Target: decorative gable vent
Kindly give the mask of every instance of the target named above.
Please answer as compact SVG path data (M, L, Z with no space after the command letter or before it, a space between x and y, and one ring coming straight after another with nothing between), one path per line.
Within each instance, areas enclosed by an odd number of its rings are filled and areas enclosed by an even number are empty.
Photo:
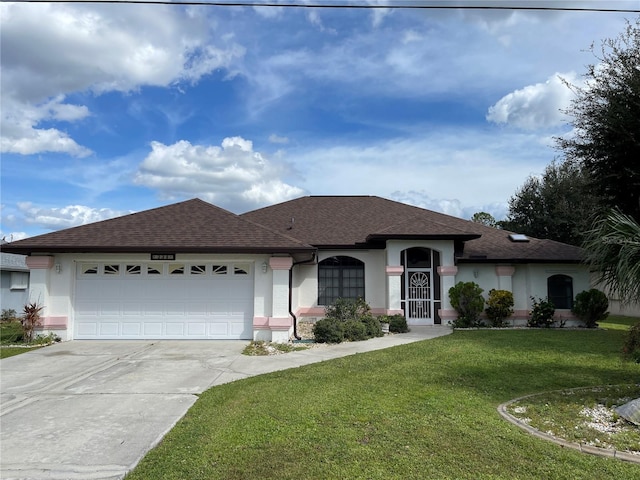
M509 239L513 242L528 242L530 241L528 237L526 235L522 234L509 234Z

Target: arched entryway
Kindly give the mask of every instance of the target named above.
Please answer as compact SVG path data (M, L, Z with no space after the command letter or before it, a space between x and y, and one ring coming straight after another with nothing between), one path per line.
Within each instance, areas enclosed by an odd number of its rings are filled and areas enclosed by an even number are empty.
M428 248L417 247L403 250L401 261L404 268L401 289L402 307L409 325L425 325L442 324L438 311L441 307L441 284L438 269L440 265L440 252Z

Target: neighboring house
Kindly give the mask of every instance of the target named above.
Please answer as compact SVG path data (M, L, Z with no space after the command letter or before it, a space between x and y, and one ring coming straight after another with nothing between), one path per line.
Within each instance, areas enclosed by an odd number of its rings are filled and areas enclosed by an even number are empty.
M2 310L15 310L17 314L21 313L25 305L29 299L29 269L25 262L26 257L23 255L12 254L2 251L0 254L0 304ZM4 249L4 244L0 248Z
M340 297L365 298L375 314L403 314L411 325L445 324L457 316L448 299L448 290L458 281L475 281L488 293L491 288L512 290L515 300L515 319L526 319L533 298L552 298L561 317L571 318L570 309L576 294L589 288L589 271L580 263L581 249L553 241L530 238L374 196L310 196L237 215L197 199L13 242L4 250L29 255L26 262L31 270L31 295L44 305L45 329L56 329L64 339L132 339L136 338L243 339L286 341L295 333L297 320L322 318L325 306Z

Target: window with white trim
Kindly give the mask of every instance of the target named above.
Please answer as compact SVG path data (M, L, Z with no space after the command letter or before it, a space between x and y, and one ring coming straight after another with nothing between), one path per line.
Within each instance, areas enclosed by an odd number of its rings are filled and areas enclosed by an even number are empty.
M355 300L359 298L364 298L365 294L364 275L364 262L352 257L344 256L333 256L318 263L318 305L324 306L331 305L339 298L343 298Z
M169 274L172 275L183 275L185 272L185 265L183 264L169 264Z
M147 275L162 275L163 271L163 266L161 265L147 265Z
M29 278L29 272L11 272L11 281L10 290L25 290L28 288Z
M120 271L120 265L118 264L108 264L104 265L104 274L107 275L119 275Z
M127 264L125 270L126 274L131 275L141 275L142 271L142 269L141 265L137 264Z
M225 275L228 273L228 269L227 265L213 265L212 267L212 271L213 275Z
M554 305L556 309L571 309L573 306L573 280L571 276L560 274L549 276L547 282L547 291L548 300Z
M191 265L190 270L191 275L205 275L206 273L206 265Z
M81 268L81 271L83 275L97 275L98 273L98 265L96 264L83 264Z
M250 270L250 269L249 265L245 264L238 264L234 265L234 275L248 275Z

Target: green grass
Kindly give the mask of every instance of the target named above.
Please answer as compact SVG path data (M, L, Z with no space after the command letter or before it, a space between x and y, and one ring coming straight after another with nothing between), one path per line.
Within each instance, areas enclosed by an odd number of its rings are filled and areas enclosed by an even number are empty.
M39 335L30 343L25 342L23 336L23 330L20 321L16 321L4 322L0 323L0 359L6 358L28 352L33 349L42 347L56 341L60 341L56 334L50 334L45 336Z
M242 380L208 390L160 444L146 456L127 479L421 479L425 478L446 479L640 479L640 465L584 454L538 439L502 419L495 408L502 402L531 393L596 385L634 383L640 379L640 365L623 360L620 353L625 332L603 321L604 330L543 330L459 331L442 338L349 357ZM617 317L612 319L612 325L619 325Z
M36 348L42 348L38 346L38 347L29 348L19 347L0 347L0 359L6 358L25 353L32 350Z
M19 344L23 343L23 332L21 323L18 321L12 321L8 322L4 322L0 323L0 345L8 345Z
M614 385L548 392L524 398L509 405L507 409L509 413L540 431L571 442L624 451L640 452L640 432L637 426L621 418L612 409L640 397L640 384L627 384L625 385ZM600 415L594 415L590 412L598 412Z

